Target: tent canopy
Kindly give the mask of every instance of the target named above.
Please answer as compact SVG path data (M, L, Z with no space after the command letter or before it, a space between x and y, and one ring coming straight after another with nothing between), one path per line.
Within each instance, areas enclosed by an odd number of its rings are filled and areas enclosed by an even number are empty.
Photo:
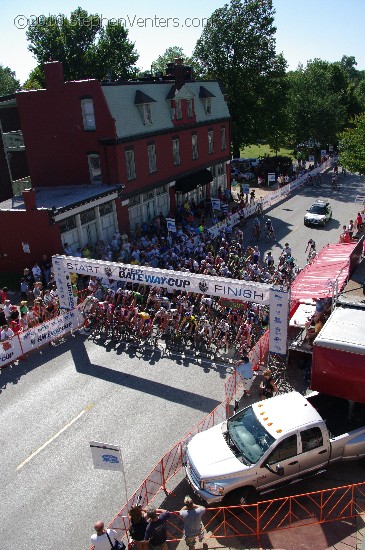
M315 299L328 297L332 296L332 288L336 280L338 281L338 290L341 291L345 285L349 274L351 258L355 249L359 244L357 241L352 243L330 244L323 248L310 264L309 264L298 274L291 287L291 301L298 301L304 299Z

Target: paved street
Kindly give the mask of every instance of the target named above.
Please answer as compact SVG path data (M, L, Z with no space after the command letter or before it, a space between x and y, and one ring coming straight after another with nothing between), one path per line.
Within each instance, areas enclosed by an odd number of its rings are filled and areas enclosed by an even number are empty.
M126 352L123 346L97 345L80 336L68 338L55 346L48 346L18 364L0 371L0 409L2 461L0 467L2 486L0 509L2 520L2 550L15 548L40 550L64 548L81 549L87 547L95 519L111 520L126 499L121 475L93 469L88 441L95 440L122 445L128 484L128 495L136 489L164 453L178 441L222 400L226 373L223 367L184 358L173 359L162 356L161 351L142 353ZM305 188L298 191L295 196L271 209L270 214L279 241L272 248L276 260L285 242L289 242L300 267L304 265L306 243L311 236L316 241L318 250L327 243L337 242L341 226L356 215L359 206L354 204L355 195L363 193L360 177L348 176L339 191L332 193L328 174L321 189ZM333 219L325 229L307 228L303 225L304 214L314 197L330 198L333 210ZM354 481L362 470L341 465L329 475L330 484L339 478L341 483ZM260 241L262 255L269 248L271 243ZM294 486L292 493L306 490L307 486Z

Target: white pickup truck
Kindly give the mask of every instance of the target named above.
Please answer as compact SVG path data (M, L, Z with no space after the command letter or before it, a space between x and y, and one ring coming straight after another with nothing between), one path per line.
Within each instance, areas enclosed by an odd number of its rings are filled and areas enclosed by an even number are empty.
M247 504L254 501L258 493L268 492L275 488L323 471L328 465L336 461L362 459L365 455L365 405L353 404L349 407L348 401L314 392L305 397L295 391L260 401L241 410L226 421L196 435L192 438L187 447L186 470L187 477L195 493L209 504L219 502L229 494L228 504Z

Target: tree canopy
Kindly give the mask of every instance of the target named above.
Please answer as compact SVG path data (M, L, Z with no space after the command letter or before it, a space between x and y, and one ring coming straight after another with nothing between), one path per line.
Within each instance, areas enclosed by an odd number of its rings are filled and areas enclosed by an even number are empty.
M257 142L265 133L264 128L267 111L267 95L271 95L271 86L266 84L272 76L276 79L285 77L286 64L284 58L276 55L275 42L274 10L272 0L230 0L230 3L214 11L209 19L195 48L193 56L200 65L204 77L217 79L225 83L232 120L232 132L233 154L239 154L240 146Z
M354 118L352 127L347 129L339 135L340 141L339 145L340 153L340 163L351 172L358 172L362 175L365 174L365 113L362 113Z
M48 61L56 60L63 62L65 79L70 80L89 78L105 79L111 77L115 79L132 77L137 71L135 64L139 57L134 45L128 38L128 32L122 25L111 21L104 27L101 23L99 14L91 14L79 7L71 13L69 18L61 14L47 17L42 21L30 26L26 33L29 44L28 48L33 54L39 66L32 72L24 87L29 88L32 83L37 87L44 86L43 64Z
M16 90L20 89L20 82L16 78L15 72L8 67L4 67L3 65L0 65L0 96L14 93Z

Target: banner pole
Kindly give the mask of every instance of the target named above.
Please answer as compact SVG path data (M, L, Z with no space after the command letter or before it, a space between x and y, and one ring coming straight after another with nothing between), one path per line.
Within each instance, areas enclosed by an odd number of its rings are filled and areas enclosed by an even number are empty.
M121 461L122 473L124 482L125 494L126 499L126 503L128 503L128 497L127 484L125 470L124 466L123 455L121 451L120 452ZM122 447L123 446L120 446L120 450Z

